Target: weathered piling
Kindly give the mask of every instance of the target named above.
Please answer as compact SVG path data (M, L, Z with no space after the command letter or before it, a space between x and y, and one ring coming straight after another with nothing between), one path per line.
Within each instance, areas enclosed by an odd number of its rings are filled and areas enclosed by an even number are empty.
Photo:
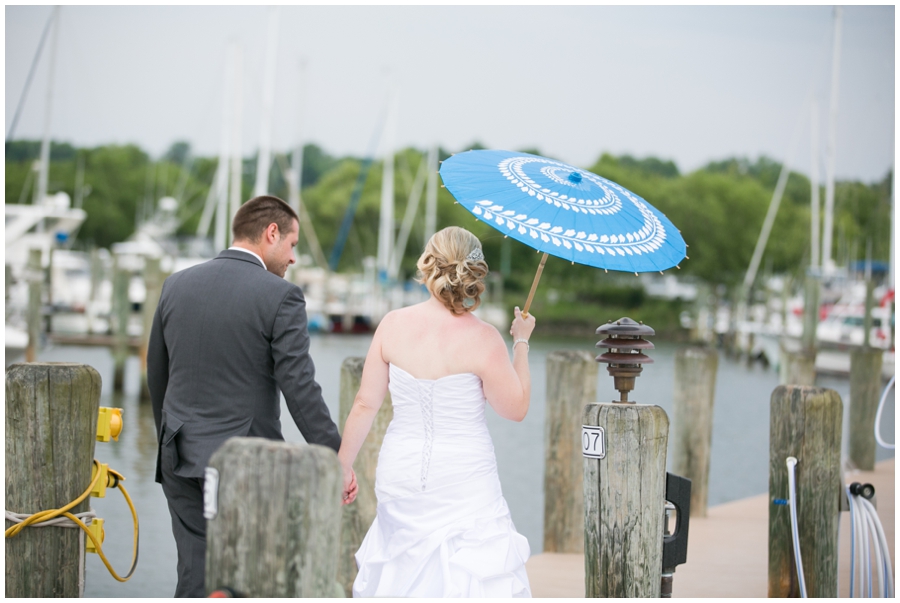
M86 313L88 325L88 334L94 334L94 323L97 313L97 301L101 284L103 280L103 264L98 248L92 248L90 254L90 284L89 301L86 308Z
M26 319L28 335L28 340L25 355L26 362L35 362L38 349L41 330L41 313L43 276L41 270L42 253L40 249L30 249L28 256L25 278L28 284L28 302Z
M882 349L865 348L851 350L850 365L850 394L848 420L848 457L855 467L861 470L870 471L874 469L876 446L874 431L875 418L881 394L883 353Z
M642 352L655 346L641 336L654 334L653 329L627 318L597 328L597 334L607 336L596 346L610 348L608 352L597 357L597 361L609 364L608 370L620 395L620 400L610 404L590 404L585 407L582 417L582 446L583 456L585 597L659 597L661 593L667 448L669 423L666 413L658 406L640 405L627 399L644 365L653 361Z
M817 338L816 334L818 321L820 288L819 280L814 274L809 274L805 277L804 286L804 299L803 330L799 349L787 345L783 340L780 347L780 356L779 379L781 385L801 385L814 386L816 377L815 364L817 352Z
M376 515L375 474L378 457L387 428L393 417L392 398L388 392L353 465L358 485L358 493L355 502L343 507L340 542L340 554L338 570L338 581L349 598L352 594L352 586L357 574L355 555ZM339 426L343 429L360 385L365 358L357 357L345 358L341 368L340 387L340 413Z
M782 342L780 346L779 371L779 381L781 385L799 385L814 386L816 377L815 364L816 354L815 350L790 349Z
M596 402L598 366L591 354L585 351L554 351L549 354L546 361L546 411L544 435L545 450L544 497L544 552L581 553L584 549L583 461L580 444L581 438L581 416L585 406Z
M604 438L605 458L583 458L585 522L584 542L585 562L585 597L660 597L661 585L666 459L669 423L665 412L657 406L613 403L588 405L584 410L583 425L601 427L603 431L599 438ZM588 431L588 438L593 439L594 435Z
M718 352L714 349L703 347L688 347L677 350L675 361L675 385L674 390L672 472L691 480L691 515L695 517L705 517L707 513L708 485L715 391L718 362Z
M231 438L211 456L209 466L217 472L217 480L206 476L204 504L208 511L215 492L215 515L207 520L206 593L225 587L248 597L328 597L337 595L336 575L339 549L342 479L342 472L334 450L316 445L292 444L259 438Z
M113 350L114 368L114 380L113 387L114 391L119 392L123 390L125 365L128 354L128 335L127 331L131 308L128 292L130 281L130 273L119 265L119 260L117 256L114 262L113 277L112 325L114 340Z
M25 515L65 506L83 494L91 480L101 386L100 376L91 366L71 363L30 363L11 365L6 372L5 432L6 436L5 472L6 478L5 508L9 512ZM17 536L6 539L5 552L6 566L5 597L79 597L83 587L83 569L82 547L79 528L51 527L25 527ZM89 510L89 497L69 511L76 515ZM6 529L15 524L7 519Z
M143 326L139 353L140 365L140 401L150 401L150 394L147 383L147 361L148 347L153 318L157 308L164 278L160 264L160 259L148 257L145 261L144 276L146 294L142 309Z
M796 457L796 503L800 553L808 597L837 597L839 504L842 484L840 463L842 416L842 401L835 391L824 388L788 385L778 387L773 391L770 406L769 524L768 597L799 597L800 593L792 542L789 505L783 503L791 498L789 491L787 457Z
M803 349L808 351L815 350L817 343L817 328L819 317L820 289L820 282L818 277L813 274L807 274L804 283L804 301L802 343Z

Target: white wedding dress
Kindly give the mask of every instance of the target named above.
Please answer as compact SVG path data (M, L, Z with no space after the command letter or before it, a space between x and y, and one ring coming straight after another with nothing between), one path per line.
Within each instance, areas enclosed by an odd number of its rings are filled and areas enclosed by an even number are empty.
M454 374L437 380L417 379L399 367L390 364L390 388L394 413L380 452L376 474L377 515L356 556L359 572L353 586L353 597L531 597L525 565L531 550L525 537L517 533L501 491L492 441L485 422L485 400L481 379L473 373Z

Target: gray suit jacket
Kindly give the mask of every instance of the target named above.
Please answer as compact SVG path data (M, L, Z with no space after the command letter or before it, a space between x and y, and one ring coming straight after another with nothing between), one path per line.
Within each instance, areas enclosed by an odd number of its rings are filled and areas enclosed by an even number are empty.
M171 275L164 284L150 335L147 364L148 382L161 453L162 446L171 446L176 458L174 474L184 477L202 477L211 455L226 439L239 435L282 440L279 389L284 393L289 411L304 438L310 443L325 445L337 451L342 440L323 400L310 353L304 297L299 287L267 271L258 260L246 252L225 250L217 258ZM156 481L161 481L158 455Z

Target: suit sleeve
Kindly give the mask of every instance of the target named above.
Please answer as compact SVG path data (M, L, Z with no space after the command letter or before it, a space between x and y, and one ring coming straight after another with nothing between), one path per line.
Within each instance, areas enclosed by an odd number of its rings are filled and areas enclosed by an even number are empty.
M284 395L290 414L307 443L328 446L336 451L340 448L341 440L338 429L331 417L322 395L320 386L315 379L315 368L309 352L310 343L304 297L299 287L292 287L282 302L276 316L273 328L272 349L276 382Z
M169 376L169 357L163 335L161 312L162 308L162 299L155 311L148 344L147 357L147 383L151 399L152 408L158 436L160 436L162 412Z

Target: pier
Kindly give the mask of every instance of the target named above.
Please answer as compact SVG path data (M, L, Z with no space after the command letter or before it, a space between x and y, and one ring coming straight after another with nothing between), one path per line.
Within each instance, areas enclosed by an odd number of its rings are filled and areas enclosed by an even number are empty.
M687 562L677 568L674 576L672 596L678 598L726 598L767 597L768 565L767 550L769 494L760 495L711 507L706 518L691 517ZM526 566L535 598L584 598L584 556L579 554L543 553L531 557ZM844 473L844 483L858 482L871 484L875 487L878 513L891 549L892 566L895 572L895 459L889 459L876 464L874 471ZM839 597L849 597L850 541L850 519L848 513L842 512L840 518L839 553Z

